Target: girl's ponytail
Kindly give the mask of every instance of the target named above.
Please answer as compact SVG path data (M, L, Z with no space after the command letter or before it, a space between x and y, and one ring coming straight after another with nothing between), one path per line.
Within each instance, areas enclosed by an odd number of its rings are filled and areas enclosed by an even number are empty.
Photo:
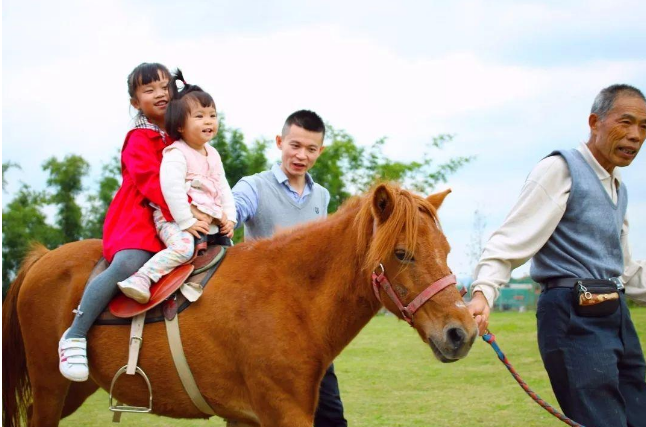
M181 70L178 67L173 74L171 80L171 85L173 89L172 98L174 100L180 99L187 94L193 92L204 92L199 86L186 83L186 81ZM177 87L177 82L182 82L183 86L181 90Z
M174 140L181 139L181 134L180 129L185 126L186 119L190 112L192 102L205 107L213 106L215 109L215 103L212 97L198 86L187 83L180 69L176 69L171 78L170 84L171 94L171 99L166 110L165 117L165 128L170 137ZM177 85L180 81L183 85L180 91Z

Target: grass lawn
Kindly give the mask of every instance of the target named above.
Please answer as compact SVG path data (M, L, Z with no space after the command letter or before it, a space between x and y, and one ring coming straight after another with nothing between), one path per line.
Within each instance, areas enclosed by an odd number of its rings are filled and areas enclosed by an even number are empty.
M421 426L427 427L468 426L565 426L530 399L514 380L489 346L480 339L475 343L467 359L451 364L443 364L434 359L431 351L405 322L396 320L393 316L377 316L339 357L335 363L349 425L370 427ZM490 323L500 346L523 379L543 398L552 404L556 403L539 355L536 340L535 312L501 313L495 312ZM62 422L61 426L108 426L111 420L107 393L100 391L90 398L80 410ZM124 414L120 424L124 426L223 426L224 422L216 417L208 421L177 420L149 415ZM632 308L632 316L641 340L642 347L646 349L646 308Z

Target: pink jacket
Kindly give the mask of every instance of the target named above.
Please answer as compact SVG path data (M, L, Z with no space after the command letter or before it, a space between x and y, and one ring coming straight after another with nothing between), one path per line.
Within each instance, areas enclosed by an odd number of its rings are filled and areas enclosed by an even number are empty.
M213 147L208 144L204 146L207 152L206 156L196 151L186 144L182 139L165 148L164 153L173 149L177 149L181 151L185 158L187 163L187 169L186 182L191 183L187 193L191 200L191 204L195 205L199 210L215 218L222 218L222 197L223 189L220 177L224 176L223 166L219 153Z

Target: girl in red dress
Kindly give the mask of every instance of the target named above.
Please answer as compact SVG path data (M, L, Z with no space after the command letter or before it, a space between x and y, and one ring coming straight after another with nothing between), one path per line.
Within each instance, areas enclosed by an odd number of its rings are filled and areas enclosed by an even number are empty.
M128 90L131 104L138 112L134 127L126 136L121 155L122 176L123 182L107 212L103 233L103 256L111 263L110 267L93 279L85 290L71 327L64 333L59 343L59 368L63 376L73 381L84 381L88 379L87 346L86 335L93 323L117 291L117 282L124 280L134 273L157 252L165 248L156 233L151 202L159 207L169 221L173 220L160 189L159 172L163 149L172 142L164 130L164 116L173 91L169 84L171 76L167 68L159 63L143 63L135 68L128 77Z

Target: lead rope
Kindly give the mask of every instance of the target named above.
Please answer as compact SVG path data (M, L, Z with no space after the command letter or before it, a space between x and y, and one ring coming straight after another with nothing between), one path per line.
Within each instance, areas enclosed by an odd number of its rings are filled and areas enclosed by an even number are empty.
M522 379L512 366L495 341L495 337L488 329L482 337L484 341L491 345L491 346L496 353L498 357L521 387L532 399L551 414L563 422L570 426L577 427L584 427L584 426L572 420L557 410L541 398L533 391L529 387Z

